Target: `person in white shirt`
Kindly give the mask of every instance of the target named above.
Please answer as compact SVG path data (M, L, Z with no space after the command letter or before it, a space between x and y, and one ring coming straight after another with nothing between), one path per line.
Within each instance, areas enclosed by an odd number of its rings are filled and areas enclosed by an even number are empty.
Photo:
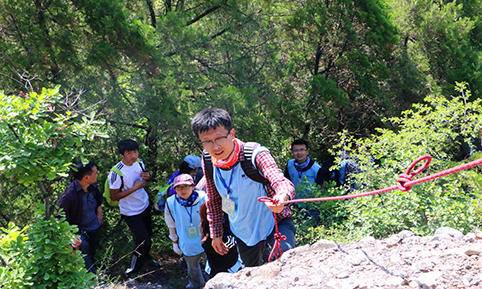
M109 175L109 186L111 199L115 201L119 201L119 207L121 216L127 224L134 238L135 244L130 266L126 269L125 273L130 274L137 272L140 267L148 261L157 266L157 263L150 255L152 231L152 224L151 211L148 194L144 187L151 177L149 172L145 170L145 167L142 161L138 159L139 155L139 145L135 140L127 139L118 142L118 152L122 155L122 159L115 167L123 174L120 175L112 170Z

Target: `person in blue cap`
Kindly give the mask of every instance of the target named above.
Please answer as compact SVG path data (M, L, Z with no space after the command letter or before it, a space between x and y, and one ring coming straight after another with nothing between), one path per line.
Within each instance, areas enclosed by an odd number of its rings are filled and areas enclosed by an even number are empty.
M155 210L162 212L164 209L166 199L176 193L172 185L175 178L182 174L187 174L191 175L194 181L194 184L196 184L201 180L203 176L201 160L200 156L192 155L187 155L180 163L177 170L172 173L169 178L165 185L160 188L157 196L157 200L155 206Z

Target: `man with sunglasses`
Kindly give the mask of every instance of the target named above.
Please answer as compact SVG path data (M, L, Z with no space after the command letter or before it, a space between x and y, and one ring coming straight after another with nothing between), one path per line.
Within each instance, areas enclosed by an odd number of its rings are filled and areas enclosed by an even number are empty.
M273 243L274 223L273 211L278 221L280 230L288 239L281 243L284 251L295 246L294 233L295 229L291 219L291 211L288 206L284 206L283 202L294 198L295 191L292 183L284 177L267 148L257 144L250 143L252 167L265 181L264 183L253 180L241 165L246 157L244 150L249 145L236 138L230 114L226 111L218 108L207 108L196 114L191 123L192 130L203 146L203 165L206 182L206 189L208 196L207 211L213 249L223 256L229 251L223 240L223 211L228 214L231 230L235 237L239 253L244 265L248 267L262 265L264 251L267 243ZM280 203L260 203L257 199L262 196L269 196Z

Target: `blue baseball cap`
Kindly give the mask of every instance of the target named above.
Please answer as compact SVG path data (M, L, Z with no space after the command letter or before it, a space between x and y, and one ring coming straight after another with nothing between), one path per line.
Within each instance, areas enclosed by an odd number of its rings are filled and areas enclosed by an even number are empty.
M193 155L187 155L183 160L188 164L190 168L195 169L199 168L203 165L201 163L201 159L199 156Z

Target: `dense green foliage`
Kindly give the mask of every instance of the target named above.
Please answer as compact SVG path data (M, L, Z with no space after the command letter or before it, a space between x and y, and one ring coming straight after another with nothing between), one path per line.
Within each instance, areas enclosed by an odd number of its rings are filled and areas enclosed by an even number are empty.
M7 186L7 189L16 187L15 192L23 193L9 196L29 200L22 205L35 205L39 200L43 200L47 217L51 216L55 186L67 176L73 159L81 156L86 159L89 155L85 148L85 144L101 135L98 129L100 122L94 119L94 114L87 116L80 116L72 112L62 105L62 99L57 89L43 89L41 93L33 92L19 96L0 94L0 102L2 106L0 113L0 168L1 178ZM2 202L6 208L19 203L10 199L8 194Z
M425 103L415 104L412 109L403 113L401 117L389 119L397 129L379 129L377 135L365 140L357 140L353 154L359 161L363 172L356 176L357 182L364 184L363 189L368 190L390 185L396 177L408 166L410 161L421 155L429 153L434 159L431 164L429 174L457 165L460 152L464 151L463 146L469 146L469 150L474 150L473 143L480 142L479 133L482 123L482 103L480 99L469 103L470 93L466 91L463 84L457 87L462 96L448 98L437 96L430 96L425 99ZM480 191L480 172L468 171L413 188L410 193L396 193L378 198L357 199L350 206L350 223L364 234L369 233L377 237L393 233L407 228L421 234L431 233L440 226L450 226L466 231L479 225L482 218L482 207Z
M39 219L29 227L20 230L12 225L2 233L0 240L0 257L5 266L0 267L0 287L16 289L31 288L45 289L50 288L92 288L94 284L94 275L86 271L79 251L73 251L70 241L73 240L76 229L63 220L51 219Z
M482 124L482 102L480 98L470 102L471 95L464 84L458 84L457 89L460 95L452 97L429 96L421 103L413 105L412 109L403 112L401 116L387 119L394 128L378 129L372 136L362 139L354 139L342 133L340 146L333 152L344 150L360 165L361 172L352 176L351 182L357 184L358 192L373 190L393 185L398 176L402 174L413 160L422 155L429 154L433 157L428 173L434 173L455 166L475 151L474 145L482 141L479 135ZM467 232L480 226L482 218L482 176L479 169L461 172L455 175L451 175L439 180L413 187L409 192L394 192L378 196L354 199L350 201L313 205L322 212L322 222L324 226L312 229L308 236L299 235L307 243L324 235L349 240L362 236L371 235L379 238L406 229L422 235L432 233L437 227L448 226ZM327 188L321 195L331 194L336 195L344 194L347 188ZM474 153L472 158L480 158L482 153Z
M262 140L279 155L287 156L285 148L293 137L303 136L316 140L315 145L319 155L337 142L337 133L344 129L363 137L381 124L381 118L396 115L415 101L419 101L430 91L451 93L454 81L468 81L470 89L478 96L481 90L480 51L481 36L480 1L317 1L216 0L200 1L129 1L113 0L91 1L19 1L2 0L0 22L0 55L6 65L0 66L0 87L8 94L61 84L64 96L74 109L94 111L114 126L111 134L115 138L134 133L146 146L149 164L155 173L162 173L180 158L176 154L192 151L195 147L189 131L188 120L197 110L208 105L225 107L242 117L237 123L238 132L245 138ZM253 125L259 123L267 124L261 127Z
M206 106L220 106L232 112L237 133L241 139L257 141L269 147L282 167L290 155L289 145L293 139L302 137L311 141L311 155L323 162L330 154L337 157L343 149L361 165L362 172L353 177L360 191L390 185L410 162L421 154L430 153L434 158L430 173L464 161L481 129L482 57L482 2L478 0L369 0L365 1L275 0L134 1L116 0L42 0L26 1L0 0L0 131L0 227L8 227L11 221L21 227L30 225L29 237L11 226L2 236L2 280L14 288L21 278L34 278L27 265L15 266L6 271L4 264L18 252L31 252L38 241L38 250L51 250L34 232L38 228L59 228L66 239L69 231L50 217L57 214L56 202L68 181L67 174L73 158L94 159L100 171L99 181L103 182L109 169L120 159L114 146L119 139L130 137L141 142L141 157L155 176L150 188L153 194L185 155L201 149L190 131L190 117ZM322 225L315 228L302 209L296 212L299 240L304 243L323 237L351 240L368 234L380 237L406 228L425 235L440 225L454 226L466 231L480 225L481 172L471 171L412 189L412 193L399 193L345 202L314 204L321 212ZM102 272L112 275L119 273L113 268L126 265L131 241L117 208L105 208L105 236L100 254ZM162 217L154 216L155 229L154 254L164 255L170 250ZM347 192L329 183L317 195L339 195ZM45 220L34 219L31 212L41 209ZM450 97L455 88L458 96Z
M480 95L482 88L481 62L482 24L480 13L475 11L482 11L482 2L477 0L453 1L435 1L427 0L417 1L403 0L401 1L389 1L393 9L391 13L399 28L407 53L411 59L415 60L420 71L425 76L427 83L436 83L444 93L451 93L455 81L468 81L475 95Z

